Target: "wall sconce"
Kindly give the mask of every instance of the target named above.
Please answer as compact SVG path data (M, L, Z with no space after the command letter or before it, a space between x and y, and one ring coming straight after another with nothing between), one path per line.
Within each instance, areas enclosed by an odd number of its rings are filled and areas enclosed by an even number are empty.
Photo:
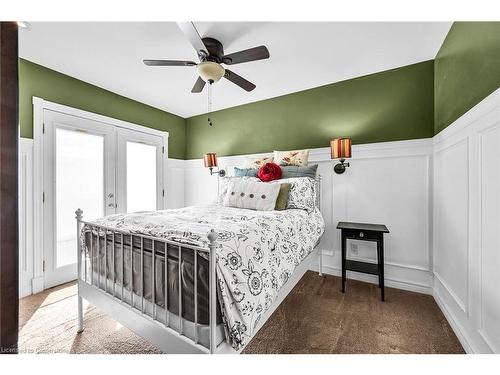
M216 174L221 177L224 177L226 174L225 170L221 169L222 170L213 171L213 168L218 166L216 153L208 153L204 155L204 166L209 169L211 175Z
M351 158L351 147L352 143L350 138L341 138L339 139L333 139L330 141L331 155L331 159L340 159L340 162L334 166L334 170L337 174L341 174L345 172L346 168L350 166L349 162L345 162L345 158Z

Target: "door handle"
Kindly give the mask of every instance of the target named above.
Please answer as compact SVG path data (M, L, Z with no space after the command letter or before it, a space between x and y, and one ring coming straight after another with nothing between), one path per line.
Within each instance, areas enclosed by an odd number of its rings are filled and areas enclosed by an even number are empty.
M109 203L108 206L110 208L115 208L115 204L113 203Z
M113 198L114 196L114 194L113 193L109 193L108 196L108 198Z

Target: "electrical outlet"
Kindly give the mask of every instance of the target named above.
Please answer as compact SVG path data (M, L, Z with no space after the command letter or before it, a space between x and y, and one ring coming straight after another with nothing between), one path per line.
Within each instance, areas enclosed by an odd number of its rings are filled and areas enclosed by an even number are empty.
M358 245L354 243L351 243L351 253L354 255L358 255Z

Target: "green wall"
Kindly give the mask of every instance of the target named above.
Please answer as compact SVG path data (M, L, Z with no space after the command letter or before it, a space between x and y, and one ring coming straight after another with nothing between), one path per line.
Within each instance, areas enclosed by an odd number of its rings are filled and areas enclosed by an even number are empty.
M130 122L160 130L169 132L169 157L185 159L186 130L184 118L169 113L119 95L31 62L20 58L19 65L19 104L20 112L19 116L21 137L33 138L33 116L32 97L36 96L51 101L88 111Z
M495 90L500 87L500 22L455 22L452 27L435 59L435 134L442 130Z
M208 126L206 115L195 116L187 119L186 150L187 159L200 158L204 152L213 151L221 155L234 155L300 148L328 147L330 138L344 136L350 137L355 144L433 137L433 92L433 60L416 64L266 100L214 112L211 116L213 127Z

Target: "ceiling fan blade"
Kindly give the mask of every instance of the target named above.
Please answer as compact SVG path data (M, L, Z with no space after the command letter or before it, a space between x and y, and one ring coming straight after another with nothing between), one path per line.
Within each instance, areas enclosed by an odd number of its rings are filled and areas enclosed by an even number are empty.
M150 66L195 66L198 64L197 63L190 61L186 61L166 60L156 60L144 59L143 61L145 65Z
M247 91L252 91L256 86L252 83L242 77L231 71L227 69L226 68L224 77L235 84Z
M203 89L206 83L201 77L198 77L198 78L193 87L191 91L193 93L198 93L202 92Z
M177 24L181 30L187 37L189 41L192 45L201 59L204 57L209 56L207 49L193 22L178 22Z
M226 55L222 59L225 64L230 65L259 60L266 59L270 57L268 49L264 46L260 46Z

